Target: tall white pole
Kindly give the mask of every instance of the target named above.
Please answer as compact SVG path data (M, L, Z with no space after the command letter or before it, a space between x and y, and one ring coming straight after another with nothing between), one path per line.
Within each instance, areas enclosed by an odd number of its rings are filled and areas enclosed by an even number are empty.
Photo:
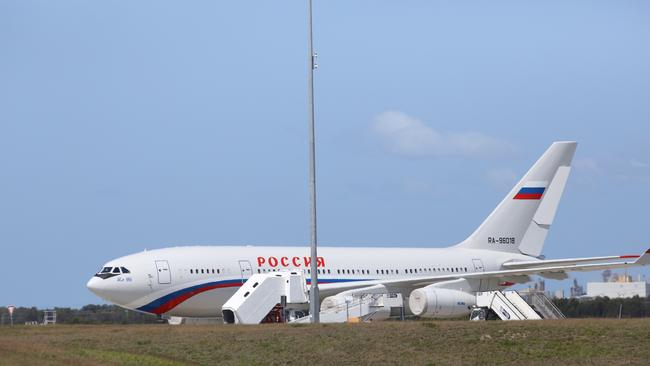
M310 247L311 251L310 276L311 280L310 295L310 314L312 323L319 323L320 299L318 286L317 235L316 194L315 139L315 123L314 100L313 75L316 67L316 56L313 50L312 23L312 0L308 0L308 103L309 125L309 162L311 214L311 224Z

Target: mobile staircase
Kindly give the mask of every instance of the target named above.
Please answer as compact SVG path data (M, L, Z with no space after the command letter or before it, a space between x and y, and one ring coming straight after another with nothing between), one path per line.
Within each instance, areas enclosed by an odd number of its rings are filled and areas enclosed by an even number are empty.
M265 322L280 322L303 323L310 322L310 317L307 313L309 298L309 292L304 274L300 271L285 271L260 274L255 274L248 279L222 307L222 311L224 323L233 324L257 324ZM403 299L401 294L397 293L376 292L386 288L369 288L350 290L324 299L320 315L320 323L362 322L389 318L393 308L403 308Z
M560 310L542 293L536 292L525 293L523 297L516 291L491 291L477 293L477 299L476 306L471 315L469 320L483 320L488 319L490 314L494 314L500 319L505 321L516 320L562 319L564 316Z
M285 272L276 272L265 274L255 274L250 277L222 307L223 318L225 323L247 324L260 324L272 314L278 313L278 304L282 304L283 311L291 306L302 307L308 303L308 292L304 274L298 271L287 271Z
M541 315L543 319L564 319L565 315L561 311L543 292L535 291L529 291L520 293L523 299L535 309Z

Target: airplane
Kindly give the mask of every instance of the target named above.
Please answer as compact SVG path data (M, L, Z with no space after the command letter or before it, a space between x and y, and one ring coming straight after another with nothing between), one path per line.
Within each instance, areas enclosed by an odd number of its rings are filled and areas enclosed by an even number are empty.
M638 255L622 255L561 259L546 259L542 254L544 242L552 224L571 169L571 164L577 145L575 141L554 142L477 229L464 241L446 248L362 247L319 247L317 264L320 293L324 301L339 301L337 295L379 290L401 294L405 300L407 313L432 318L454 317L470 313L477 292L500 290L530 281L533 274L552 279L565 279L571 271L591 271L638 266L650 263L650 250ZM252 274L285 271L301 271L310 282L310 256L308 247L274 246L185 246L144 251L109 261L87 282L87 288L99 297L127 309L169 317L222 317L221 307Z

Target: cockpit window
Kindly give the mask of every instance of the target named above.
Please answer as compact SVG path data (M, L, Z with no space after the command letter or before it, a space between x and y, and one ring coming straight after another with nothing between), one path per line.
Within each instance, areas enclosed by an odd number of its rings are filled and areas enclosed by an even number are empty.
M125 273L130 273L130 272L127 268L123 267L120 267L122 272L122 273L127 274Z
M98 277L102 279L106 279L118 276L121 274L120 269L120 267L103 267L101 271L95 274L95 277Z

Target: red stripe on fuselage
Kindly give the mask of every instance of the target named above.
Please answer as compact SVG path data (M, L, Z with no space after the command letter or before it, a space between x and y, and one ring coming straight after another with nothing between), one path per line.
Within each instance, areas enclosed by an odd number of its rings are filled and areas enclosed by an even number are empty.
M193 290L178 296L151 311L152 313L157 314L162 314L169 311L181 303L192 297L201 293L207 291L219 288L235 287L239 287L243 284L239 283L228 283L224 284L220 284L209 286L204 287Z

